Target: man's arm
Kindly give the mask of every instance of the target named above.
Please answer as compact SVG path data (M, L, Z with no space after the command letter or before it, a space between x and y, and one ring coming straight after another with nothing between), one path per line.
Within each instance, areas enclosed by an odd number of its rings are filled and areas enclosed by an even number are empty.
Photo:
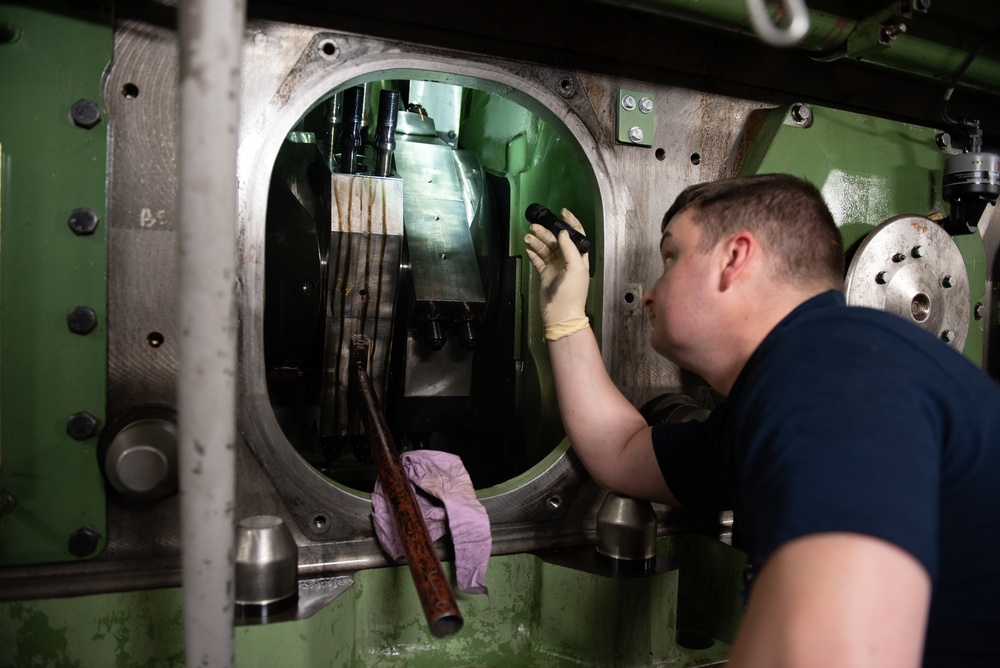
M571 444L590 475L601 485L623 495L680 506L667 487L652 447L651 429L637 409L623 396L607 374L592 330L588 328L550 343L549 349L561 417Z
M842 667L915 668L920 665L931 590L930 577L920 562L903 549L880 539L856 533L820 533L798 538L783 545L768 560L754 580L749 605L730 655L730 667Z
M590 277L587 255L581 255L564 230L557 236L539 225L532 225L532 234L525 237L527 253L540 278L539 300L562 420L571 444L589 473L601 485L625 495L678 505L668 489L653 452L650 429L639 412L620 392L607 374L595 339L586 317L585 306ZM561 217L581 234L584 229L570 212L563 208Z

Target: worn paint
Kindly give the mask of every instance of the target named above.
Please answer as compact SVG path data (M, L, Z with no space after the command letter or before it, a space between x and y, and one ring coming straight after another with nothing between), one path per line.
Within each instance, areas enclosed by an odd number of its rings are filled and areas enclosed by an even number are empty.
M657 549L678 563L679 569L641 578L613 579L551 564L529 554L491 557L485 580L490 596L455 593L466 622L464 628L452 638L441 639L431 636L405 566L357 572L353 586L311 617L300 621L236 627L235 637L237 666L285 666L353 668L471 666L547 666L686 667L724 659L741 613L739 588L746 557L741 553L708 537L686 536L661 539ZM184 666L183 597L180 588L27 602L0 605L0 668L44 666L170 668ZM711 645L705 649L688 649L675 644L675 629L701 634ZM444 564L448 578L454 580L453 563Z

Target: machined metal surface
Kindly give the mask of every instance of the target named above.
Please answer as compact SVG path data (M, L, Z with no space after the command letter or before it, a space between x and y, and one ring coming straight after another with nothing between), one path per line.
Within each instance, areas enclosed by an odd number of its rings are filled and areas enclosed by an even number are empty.
M471 173L461 173L450 146L400 141L396 151L398 169L404 184L406 235L416 300L420 302L434 302L441 305L471 303L482 304L485 300L470 231L471 218L466 201L479 202L476 191L481 192L481 178L475 170ZM462 185L474 179L478 186L471 194L463 197L465 192L473 189Z
M887 220L870 232L858 248L847 272L846 295L849 304L880 309L896 314L940 338L960 352L964 350L971 318L969 280L963 256L950 235L935 222L924 217L903 215Z

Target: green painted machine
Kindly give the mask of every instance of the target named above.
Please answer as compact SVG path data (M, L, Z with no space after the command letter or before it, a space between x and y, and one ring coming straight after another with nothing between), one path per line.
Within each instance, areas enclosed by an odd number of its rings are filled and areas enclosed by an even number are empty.
M240 666L706 666L722 664L741 614L744 555L733 543L732 515L703 516L661 506L633 508L653 537L640 566L597 556L608 495L581 469L560 424L537 304L537 279L523 252L528 204L570 209L583 221L592 242L589 314L613 380L638 407L666 395L679 409L670 419L695 419L716 401L703 384L652 353L641 295L658 275L659 218L686 185L733 175L789 171L819 186L845 238L848 301L891 310L930 330L997 377L995 267L1000 228L988 203L955 229L952 159L996 152L1000 45L983 41L1000 12L974 3L885 2L862 16L837 0L808 2L808 28L797 47L776 49L757 37L743 0L703 2L558 2L482 7L447 1L342 7L311 0L248 4L241 32L233 241L236 442L197 445L231 457L236 483L222 523L232 531L243 518L275 518L287 530L293 597L218 610ZM185 450L180 387L182 271L182 106L178 91L197 46L183 40L178 2L43 1L0 4L0 666L180 666L211 632L186 621L183 552L202 549L183 540ZM370 374L399 450L441 449L461 456L492 525L486 595L456 594L462 629L443 639L429 629L407 566L393 563L375 540L370 514L377 464L349 394L349 340L360 333L371 343ZM391 92L400 104L388 136L380 134L379 101ZM447 536L433 547L454 584L454 554ZM231 585L235 550L213 567ZM790 31L795 19L777 14L775 28ZM952 90L951 124L938 112Z

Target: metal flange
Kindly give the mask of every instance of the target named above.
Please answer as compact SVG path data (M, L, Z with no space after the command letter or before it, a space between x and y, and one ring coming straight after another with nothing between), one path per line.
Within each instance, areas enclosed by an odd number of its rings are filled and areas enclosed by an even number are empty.
M886 220L865 237L851 262L846 279L846 295L848 304L876 308L896 314L937 336L960 352L964 350L970 322L970 289L968 275L963 256L951 236L936 222L921 216L901 215Z

